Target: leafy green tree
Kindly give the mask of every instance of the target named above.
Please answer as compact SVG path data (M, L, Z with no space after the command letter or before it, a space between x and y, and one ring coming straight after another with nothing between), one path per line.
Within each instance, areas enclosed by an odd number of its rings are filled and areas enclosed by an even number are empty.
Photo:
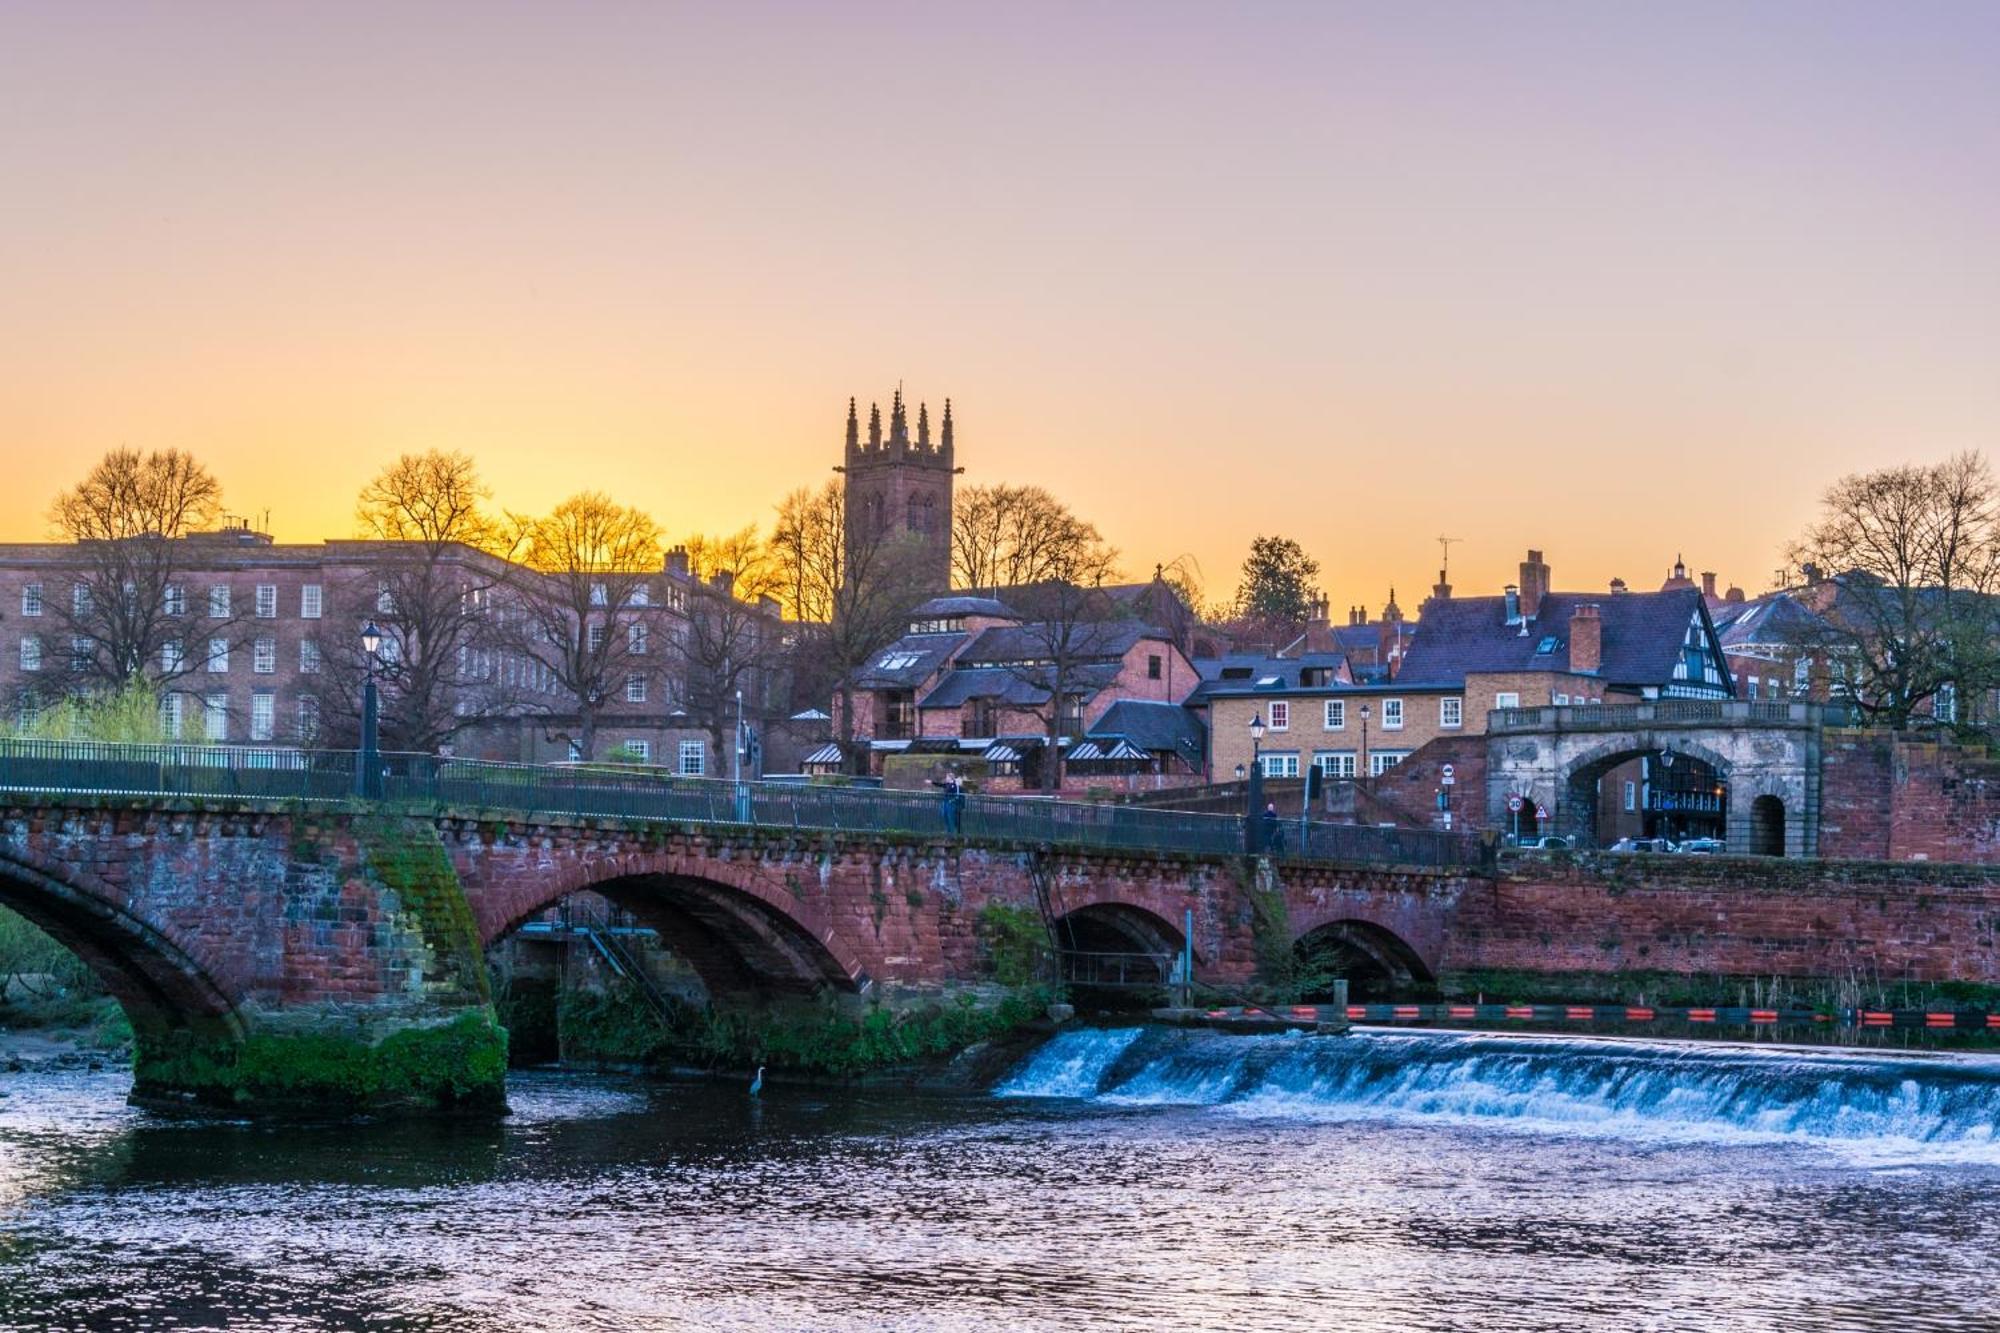
M1321 568L1296 540L1284 537L1260 535L1253 540L1237 593L1236 613L1243 619L1277 625L1297 626L1309 619L1321 593L1314 582Z

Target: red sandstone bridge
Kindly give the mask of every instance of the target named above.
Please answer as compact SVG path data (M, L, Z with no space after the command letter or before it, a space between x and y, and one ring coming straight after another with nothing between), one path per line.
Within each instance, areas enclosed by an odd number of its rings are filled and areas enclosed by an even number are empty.
M139 1037L138 1094L259 1105L299 1099L477 1101L497 1095L501 1044L486 994L483 951L570 894L591 890L630 910L698 971L718 1003L779 994L932 995L992 979L981 923L992 906L1037 913L1080 950L1166 959L1188 947L1200 980L1237 986L1283 949L1332 950L1366 994L1481 989L1486 979L1540 973L1611 988L1653 977L1992 979L2000 975L2000 876L1981 868L1638 858L1602 864L1517 860L1496 866L1466 839L1335 826L1310 827L1282 857L1245 857L1237 819L1021 801L967 801L954 834L936 800L881 792L683 781L634 773L395 760L378 803L352 802L352 756L194 747L42 747L0 744L0 900L46 928L93 966L131 1013Z

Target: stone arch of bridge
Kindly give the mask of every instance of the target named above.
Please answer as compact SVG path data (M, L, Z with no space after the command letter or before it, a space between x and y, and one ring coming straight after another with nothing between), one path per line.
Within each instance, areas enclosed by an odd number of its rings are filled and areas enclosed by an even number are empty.
M1326 921L1298 935L1293 952L1307 980L1303 1000L1324 1002L1333 998L1330 982L1337 978L1348 981L1350 999L1357 1002L1405 998L1435 987L1434 969L1408 940L1382 924L1357 917L1344 917Z
M661 942L695 971L712 998L739 998L763 994L858 993L872 983L858 952L841 940L822 910L755 862L714 861L671 855L630 855L582 860L551 870L540 869L520 884L490 883L460 871L485 947L490 947L573 894L597 894L655 931Z
M1103 899L1073 907L1051 923L1051 932L1061 960L1063 980L1076 985L1140 986L1166 984L1185 942L1180 927L1149 907L1114 899Z
M51 936L86 965L122 1007L142 1041L198 1030L202 1036L242 1037L244 1027L233 998L206 966L158 925L131 910L120 893L90 873L47 860L23 848L0 850L0 902Z

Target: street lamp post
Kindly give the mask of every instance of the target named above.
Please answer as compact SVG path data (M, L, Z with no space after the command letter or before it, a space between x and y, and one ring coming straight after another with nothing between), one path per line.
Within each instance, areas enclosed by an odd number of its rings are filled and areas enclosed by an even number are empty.
M1249 772L1247 799L1249 812L1245 829L1245 849L1247 854L1255 855L1263 849L1262 821L1263 805L1263 777L1260 753L1265 726L1260 713L1255 713L1249 725L1253 747Z
M375 799L380 795L379 696L376 680L377 656L381 641L381 630L371 621L364 626L361 636L365 665L361 742L355 778L355 794L362 799Z
M1361 749L1356 771L1357 780L1367 775L1368 757L1368 728L1371 711L1370 704L1363 702L1359 708L1361 724Z

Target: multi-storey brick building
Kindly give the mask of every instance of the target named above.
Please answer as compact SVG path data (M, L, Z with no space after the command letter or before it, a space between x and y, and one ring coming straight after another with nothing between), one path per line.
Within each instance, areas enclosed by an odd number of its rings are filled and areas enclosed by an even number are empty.
M917 544L918 577L925 592L943 593L950 587L952 552L951 528L954 480L958 470L954 461L954 427L950 401L946 399L936 442L932 442L927 405L919 404L915 439L911 434L901 387L894 393L886 440L879 406L871 404L866 441L862 440L856 401L851 399L841 471L845 476L844 517L849 570L865 567L860 552L867 545L897 534Z
M156 607L119 606L138 596L107 581L102 553L74 543L0 544L0 697L15 714L122 674L103 659L111 652L136 661L159 690L163 723L170 734L219 742L296 746L352 743L366 624L381 630L377 666L387 717L395 714L400 666L421 626L411 607L396 607L397 571L406 567L414 544L365 541L283 544L240 525L175 539L164 547ZM578 711L542 649L530 636L507 632L532 573L465 546L447 546L432 554L447 610L479 623L461 638L434 707L447 715L441 749L480 757L532 761L572 757ZM691 620L731 597L726 581L704 584L690 575L684 553L674 552L651 575L621 581L623 606L603 606L595 585L586 589L583 615L593 645L609 631L621 635L615 674L596 696L595 753L669 766L682 773L715 773L727 767L713 722L688 711L690 674L704 667L687 648ZM747 716L755 722L778 709L771 672L762 662L744 675ZM778 606L767 598L753 605L729 602L753 621L750 634L778 638Z

